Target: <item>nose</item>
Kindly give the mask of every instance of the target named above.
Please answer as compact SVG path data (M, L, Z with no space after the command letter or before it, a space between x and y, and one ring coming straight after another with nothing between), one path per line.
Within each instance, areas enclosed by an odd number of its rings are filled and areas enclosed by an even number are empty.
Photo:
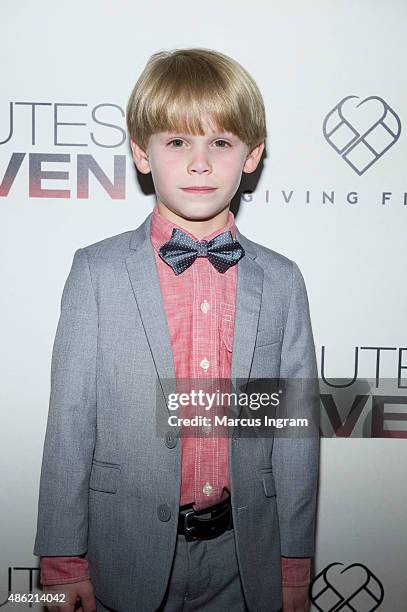
M191 158L188 165L188 172L192 174L201 174L205 173L209 174L212 170L211 164L209 160L208 152L204 149L199 148L194 150L191 155Z

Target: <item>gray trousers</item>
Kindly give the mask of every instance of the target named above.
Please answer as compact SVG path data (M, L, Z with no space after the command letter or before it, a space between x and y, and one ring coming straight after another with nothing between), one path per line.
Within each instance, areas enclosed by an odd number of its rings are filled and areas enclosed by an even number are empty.
M247 612L237 562L234 533L233 529L211 540L195 540L190 542L186 541L184 536L178 535L172 568L166 593L157 612ZM97 612L105 612L106 608L97 599Z

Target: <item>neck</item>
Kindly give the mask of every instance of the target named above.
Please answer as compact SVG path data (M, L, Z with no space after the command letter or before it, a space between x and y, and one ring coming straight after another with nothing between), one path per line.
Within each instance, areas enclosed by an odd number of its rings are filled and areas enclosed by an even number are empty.
M214 216L206 219L201 219L197 220L185 218L173 212L160 202L157 202L158 210L161 216L176 224L192 234L195 238L199 240L208 235L224 227L228 221L229 205L224 209Z

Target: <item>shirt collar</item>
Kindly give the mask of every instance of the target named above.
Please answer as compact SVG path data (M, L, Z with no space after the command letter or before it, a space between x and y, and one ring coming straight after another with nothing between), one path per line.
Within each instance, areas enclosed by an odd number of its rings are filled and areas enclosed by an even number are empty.
M196 236L195 236L182 227L162 216L159 212L157 204L154 207L151 221L150 232L151 241L155 250L158 251L161 246L170 239L174 228L178 228L193 239L197 240ZM233 238L236 239L236 232L237 228L235 223L234 214L229 210L226 224L221 228L203 237L204 240L209 240L222 233L230 230Z

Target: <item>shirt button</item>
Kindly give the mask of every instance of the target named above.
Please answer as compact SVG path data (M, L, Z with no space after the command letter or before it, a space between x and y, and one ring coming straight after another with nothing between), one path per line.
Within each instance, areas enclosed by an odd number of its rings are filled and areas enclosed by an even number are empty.
M202 431L205 433L210 433L212 430L212 425L210 424L206 424L202 426Z
M209 368L210 364L206 357L200 363L200 367L206 371Z
M205 314L209 311L210 307L210 306L206 299L201 303L200 307L201 311Z
M203 488L203 493L207 496L209 497L212 493L213 492L213 488L209 483L205 483L204 487Z

